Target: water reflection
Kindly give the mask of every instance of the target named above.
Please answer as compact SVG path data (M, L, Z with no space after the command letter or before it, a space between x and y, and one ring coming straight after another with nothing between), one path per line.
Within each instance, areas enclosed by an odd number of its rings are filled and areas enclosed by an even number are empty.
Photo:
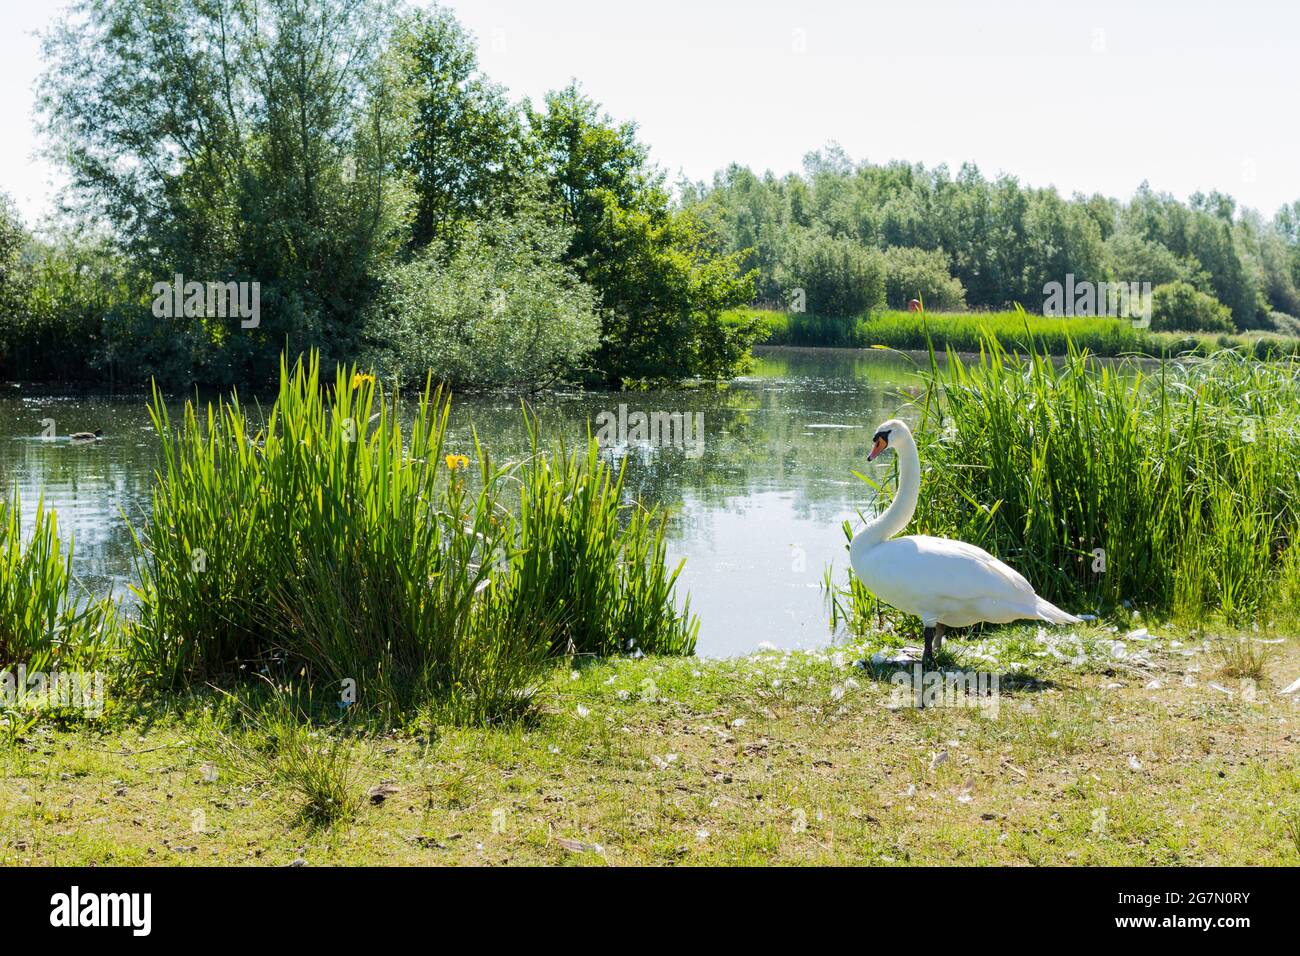
M602 412L639 412L703 416L703 440L697 447L634 440L610 447L609 455L626 459L628 493L670 509L669 548L672 560L687 559L681 580L701 621L700 653L716 657L742 653L766 643L779 647L814 646L830 640L819 582L828 561L843 569L846 559L839 524L866 504L864 487L851 473L864 468L874 424L899 412L905 400L898 389L914 381L909 361L887 353L775 348L761 349L756 371L723 389L693 389L626 393L558 392L531 401L544 433L581 441ZM129 519L138 522L146 514L157 454L144 394L103 397L47 397L14 393L0 398L0 484L5 494L20 493L28 524L38 496L58 512L62 533L75 537L74 569L85 587L124 595L131 577ZM527 455L530 443L517 398L466 395L453 403L448 451L472 453L474 432L498 461ZM103 427L106 440L88 445L40 436L46 419L53 419L57 436Z

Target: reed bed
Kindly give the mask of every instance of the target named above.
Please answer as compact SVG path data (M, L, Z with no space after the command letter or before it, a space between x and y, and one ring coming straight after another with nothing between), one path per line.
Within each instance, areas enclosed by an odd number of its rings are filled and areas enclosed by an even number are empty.
M1027 354L1035 351L1065 356L1072 346L1102 356L1142 355L1151 357L1210 356L1229 349L1264 361L1300 355L1300 339L1269 333L1222 334L1158 332L1137 328L1131 321L1102 317L1047 317L1018 310L1001 312L955 313L880 311L863 317L839 318L767 310L739 309L727 313L725 320L735 323L756 315L762 318L769 332L763 344L800 346L869 348L874 346L922 351L930 347L977 354L986 335L994 335L1007 350Z
M674 605L675 574L663 568L662 515L624 506L621 477L598 460L593 445L582 459L536 449L528 461L497 465L483 448L446 449L447 395L427 386L408 425L401 424L398 397L352 369L338 369L331 384L322 382L316 357L281 370L280 392L261 425L233 397L200 414L190 403L175 424L157 394L151 412L164 449L151 518L136 538L140 615L130 630L129 655L150 682L173 687L246 669L304 676L314 686L336 688L340 704L376 709L390 719L414 705L433 704L458 722L486 722L524 713L545 665L557 653L690 653L695 623ZM517 515L505 502L523 500Z
M903 350L925 350L932 344L962 352L977 352L985 335L994 335L1007 349L1017 351L1045 351L1050 354L1065 354L1069 341L1098 354L1112 356L1147 351L1148 338L1130 322L1112 318L1052 318L1013 311L998 313L912 313L900 311L881 311L859 318L836 318L807 314L760 311L770 331L764 344L779 345L869 348L876 345Z
M1055 364L1040 352L1018 356L988 335L976 362L964 363L953 355L941 366L932 353L921 404L920 444L924 475L916 528L977 543L1013 564L1050 600L1076 610L1114 608L1126 603L1198 619L1217 613L1236 624L1295 614L1294 596L1300 586L1300 360L1263 363L1226 351L1207 359L1166 362L1151 375L1138 363L1104 363L1070 345L1065 361Z

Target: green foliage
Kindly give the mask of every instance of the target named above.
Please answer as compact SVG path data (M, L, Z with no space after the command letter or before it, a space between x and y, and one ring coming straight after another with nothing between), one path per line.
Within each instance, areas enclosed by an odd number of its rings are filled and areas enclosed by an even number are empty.
M1075 350L1058 367L1040 353L1017 358L989 337L979 360L969 365L955 358L929 371L920 438L924 476L917 528L977 543L1016 566L1047 599L1070 608L1114 607L1124 600L1201 619L1216 611L1239 623L1293 612L1277 600L1296 587L1294 563L1282 559L1300 533L1300 365L1294 360L1268 365L1225 352L1205 361L1168 363L1151 379L1137 366L1114 368Z
M1118 282L1149 282L1153 287L1191 278L1201 272L1199 264L1194 260L1182 260L1161 243L1134 233L1116 233L1106 241L1106 251L1110 275Z
M10 505L0 499L0 670L23 664L30 671L50 672L56 666L93 667L111 650L115 620L115 606L108 600L91 600L76 591L71 572L72 548L62 549L55 514L38 501L30 534L24 534L19 503L16 496Z
M1071 342L1101 355L1114 356L1147 351L1162 352L1129 321L1111 318L1052 318L1019 312L987 313L949 313L881 311L862 319L850 320L776 312L762 311L755 313L769 330L768 344L812 346L886 347L904 350L924 350L931 346L978 353L986 336L993 335L1007 350L1026 351L1033 349L1059 355L1068 353ZM1194 339L1186 344L1191 349L1199 346Z
M1237 330L1264 326L1269 309L1300 315L1300 203L1282 210L1270 224L1220 194L1196 195L1186 205L1143 184L1127 204L1099 196L1063 198L1053 190L1025 188L1009 176L989 181L973 165L963 165L954 176L945 165L931 169L899 162L881 166L852 163L838 148L806 157L804 175L760 176L736 164L717 174L711 185L697 184L686 190L685 201L715 228L726 250L749 252L748 263L761 271L756 283L758 301L790 308L781 270L794 260L801 238L810 230L879 249L908 248L946 256L949 273L960 282L970 307L997 310L1018 303L1035 312L1043 299L1043 285L1073 274L1076 281L1189 282L1229 306ZM889 290L890 305L903 307L904 291Z
M245 785L276 784L297 800L298 817L310 827L327 827L351 820L362 804L362 773L374 747L373 739L368 746L349 733L346 710L342 718L321 725L310 696L291 687L272 687L268 694L241 696L224 694L226 705L207 715L197 724L194 745L223 778Z
M572 373L598 345L599 324L592 292L560 260L569 240L567 231L546 223L540 210L529 215L467 223L449 236L435 241L408 262L391 268L367 325L369 362L402 383L419 383L428 375L443 383L537 388Z
M886 304L892 309L906 309L911 300L918 299L929 309L943 311L960 311L966 306L965 291L960 281L949 274L947 255L938 250L929 251L903 247L891 247L884 250Z
M257 281L261 288L261 325L245 329L223 318L171 319L171 335L188 344L187 378L213 383L274 382L278 350L318 347L333 359L355 355L358 316L375 291L377 269L400 243L409 197L401 180L388 174L397 159L398 103L379 61L393 19L384 0L272 0L262 3L211 4L202 0L79 0L44 40L48 68L39 90L46 131L69 170L83 216L112 222L143 281L124 302L140 303L154 282L170 281L176 272L196 281ZM154 338L151 326L132 315L119 331ZM132 357L144 350L130 341L120 344L121 354Z
M448 405L441 392L425 389L411 419L399 420L397 400L365 377L340 368L331 385L320 381L318 359L282 371L278 397L261 425L250 419L235 397L199 414L189 402L177 427L157 393L152 412L164 453L150 518L137 539L140 617L131 630L130 655L142 679L164 687L228 672L250 662L281 665L318 686L355 687L362 709L389 717L411 706L429 704L454 721L483 723L526 711L541 668L554 649L688 653L693 645L694 623L672 606L675 575L665 572L661 516L639 514L622 524L620 487L588 452L587 469L532 460L523 473L522 518L512 516L518 466L495 466L481 447L443 455ZM468 474L469 451L478 459L477 475Z
M834 238L828 235L810 232L800 234L793 247L789 260L781 267L778 276L788 302L795 299L798 289L803 291L805 312L838 318L858 317L885 303L885 261L880 253L848 238Z
M1199 291L1188 282L1180 280L1154 288L1152 296L1151 328L1158 331L1229 332L1234 329L1230 310L1212 296Z
M607 385L731 376L742 372L763 326L721 320L724 312L754 301L792 308L791 290L805 292L800 335L853 340L856 317L918 297L939 309L1037 307L1045 284L1062 280L1184 282L1228 306L1234 330L1276 328L1271 314L1300 315L1300 203L1268 222L1216 192L1181 203L1143 184L1129 203L1028 188L1006 175L990 181L975 167L855 164L838 146L807 155L803 175L761 176L734 164L706 186L686 183L676 205L631 122L616 123L574 84L547 95L541 108L513 102L480 72L471 40L449 12L412 9L391 0L178 0L77 0L44 39L48 67L38 90L43 129L68 171L80 224L109 222L115 238L40 245L26 236L7 202L0 211L0 374L11 377L274 386L277 354L317 350L332 365L366 357L407 382L428 372L461 383L534 387L579 369ZM192 281L249 282L260 286L260 323L253 329L223 317L158 317L149 309L153 286L179 274ZM555 243L538 221L559 225L566 239ZM591 312L599 318L599 345L591 350ZM1228 332L1217 319L1196 329Z
M635 653L692 654L699 624L689 613L689 599L679 611L674 605L674 588L682 564L668 571L662 515L637 505L624 509L623 466L616 472L599 458L596 442L589 443L585 456L571 456L560 446L549 456L540 453L533 424L534 450L522 473L523 490L519 524L519 547L511 559L508 591L545 607L559 625L554 638L556 650L604 656Z
M416 200L411 242L417 249L445 235L459 223L508 206L525 181L531 148L520 112L507 101L503 91L478 73L473 42L449 12L435 6L430 12L417 11L400 23L388 54L402 117L401 166L412 178Z
M660 173L649 165L645 147L637 141L633 124L616 125L572 85L547 97L545 113L530 116L551 194L573 231L567 259L598 294L604 318L601 346L594 360L602 378L615 386L628 381L727 377L742 369L759 327L723 325L721 313L753 297L753 275L741 273L741 254L717 255L717 242L704 221L691 213L671 210Z

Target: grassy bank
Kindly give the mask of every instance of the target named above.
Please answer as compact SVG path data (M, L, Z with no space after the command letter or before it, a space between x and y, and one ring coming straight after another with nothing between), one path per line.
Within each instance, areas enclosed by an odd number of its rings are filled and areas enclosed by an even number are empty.
M1300 860L1300 771L1294 759L1300 712L1278 690L1300 673L1300 643L1252 632L1245 645L1209 635L1153 629L1155 639L1080 627L1078 644L1059 654L1031 629L1010 628L976 645L948 642L940 663L1003 673L997 714L963 707L891 708L894 690L885 671L875 676L848 665L878 644L811 653L766 652L726 662L662 658L563 664L540 687L536 720L493 728L430 727L376 737L343 734L329 721L295 734L275 733L264 703L232 708L219 695L119 706L100 721L43 725L0 743L0 864L34 864L591 864L1297 864ZM318 816L310 805L332 797L345 805Z
M1225 335L1159 332L1135 328L1130 321L1108 318L1057 318L1014 312L958 313L926 313L923 320L918 314L899 311L883 311L855 320L767 310L739 309L726 313L724 320L736 324L751 316L760 316L770 332L762 344L779 345L868 348L879 345L902 350L926 350L928 335L936 348L977 353L983 336L991 333L1007 350L1065 355L1071 343L1103 357L1136 354L1156 357L1189 354L1206 356L1227 348L1260 358L1300 354L1300 340L1271 333Z

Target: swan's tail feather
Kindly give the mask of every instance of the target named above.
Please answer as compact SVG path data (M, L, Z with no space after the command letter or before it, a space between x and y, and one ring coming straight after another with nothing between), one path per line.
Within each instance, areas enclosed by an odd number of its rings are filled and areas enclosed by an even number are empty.
M1053 623L1062 624L1082 623L1082 619L1066 612L1040 597L1036 597L1035 609L1037 618Z

